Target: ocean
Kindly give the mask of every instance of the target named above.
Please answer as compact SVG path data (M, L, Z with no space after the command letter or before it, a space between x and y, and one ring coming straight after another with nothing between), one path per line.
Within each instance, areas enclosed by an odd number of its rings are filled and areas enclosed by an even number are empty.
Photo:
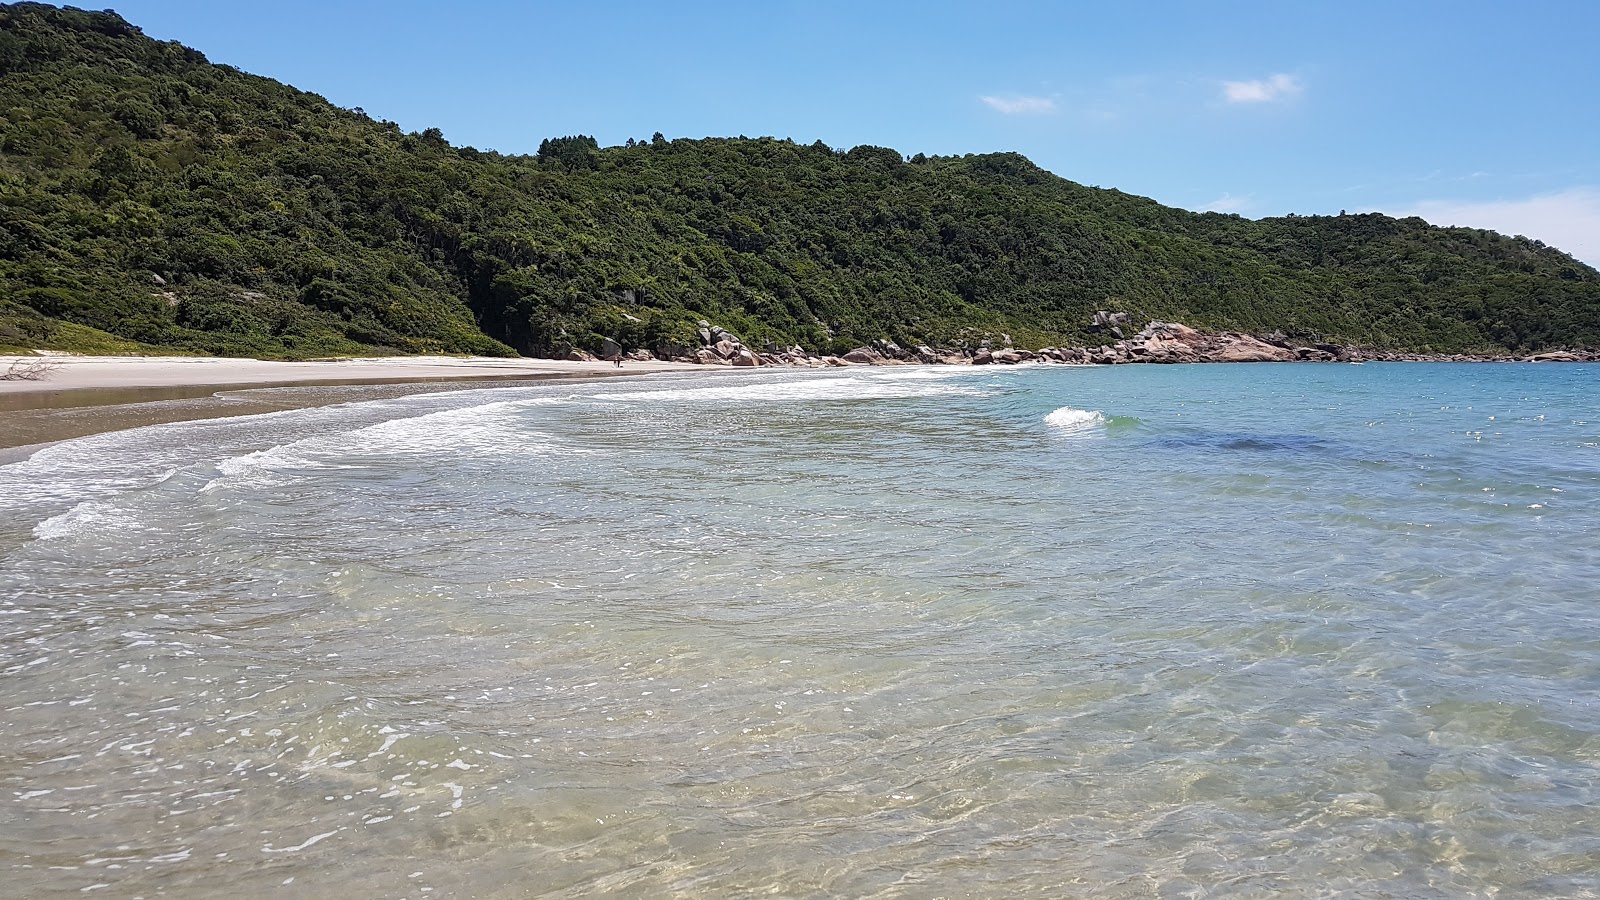
M8 896L281 897L1600 897L1600 365L1372 364L902 368L644 377L431 394L123 431L58 444L0 470L0 870Z

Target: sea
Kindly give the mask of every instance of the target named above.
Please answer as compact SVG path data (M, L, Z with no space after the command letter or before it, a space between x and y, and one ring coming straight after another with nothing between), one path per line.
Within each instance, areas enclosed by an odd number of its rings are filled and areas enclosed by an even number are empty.
M0 469L0 894L12 897L594 897L1414 898L1600 896L1600 365L1366 363L1081 367L918 367L644 376L399 397L123 431L59 443Z

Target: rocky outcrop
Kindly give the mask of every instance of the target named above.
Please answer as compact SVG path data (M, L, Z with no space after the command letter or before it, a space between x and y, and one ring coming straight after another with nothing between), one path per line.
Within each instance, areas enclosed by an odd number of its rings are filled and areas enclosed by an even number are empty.
M747 347L735 334L702 320L697 331L700 349L660 347L656 356L642 349L626 356L643 361L656 357L701 364L746 367L775 366L817 368L863 365L937 364L1010 365L1025 363L1087 365L1259 362L1465 361L1515 358L1446 354L1405 354L1324 343L1293 344L1287 335L1275 332L1259 337L1240 332L1203 332L1180 323L1152 321L1135 334L1127 335L1128 313L1097 311L1088 329L1114 339L1093 347L1047 347L1036 350L1012 348L1009 335L1001 335L998 349L986 338L976 350L964 343L959 350L940 349L924 344L904 348L887 339L878 339L837 356L817 356L800 347L769 344L764 352ZM1542 362L1600 361L1600 352L1557 350L1518 359ZM575 350L572 359L593 357Z
M886 359L880 352L868 347L857 347L843 354L841 358L847 363L871 365L880 364Z
M1594 356L1585 356L1570 351L1558 350L1537 354L1528 359L1532 362L1567 362L1586 361Z

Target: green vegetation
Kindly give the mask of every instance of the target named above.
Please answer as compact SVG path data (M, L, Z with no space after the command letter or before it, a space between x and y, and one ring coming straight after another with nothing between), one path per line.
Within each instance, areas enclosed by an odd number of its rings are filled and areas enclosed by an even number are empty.
M0 7L0 346L295 357L402 352L561 354L575 346L596 350L605 335L633 347L691 343L695 321L706 317L756 343L777 342L836 352L875 338L949 345L1003 331L1023 344L1100 342L1083 331L1096 308L1220 329L1420 351L1488 351L1600 345L1600 273L1539 242L1374 215L1265 219L1186 212L1122 193L1066 182L1013 153L929 158L866 145L847 151L774 139L642 140L604 149L585 136L548 139L532 157L452 147L435 128L414 134L273 81L209 63L198 51L149 39L116 15L24 3Z

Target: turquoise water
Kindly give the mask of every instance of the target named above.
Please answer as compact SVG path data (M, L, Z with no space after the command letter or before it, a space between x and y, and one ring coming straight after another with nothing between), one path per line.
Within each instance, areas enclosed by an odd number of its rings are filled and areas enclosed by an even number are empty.
M415 397L102 435L60 445L0 470L0 869L16 895L207 896L517 896L1198 897L1202 896L1591 897L1600 889L1600 367L1585 365L1302 365L905 369L640 378Z

